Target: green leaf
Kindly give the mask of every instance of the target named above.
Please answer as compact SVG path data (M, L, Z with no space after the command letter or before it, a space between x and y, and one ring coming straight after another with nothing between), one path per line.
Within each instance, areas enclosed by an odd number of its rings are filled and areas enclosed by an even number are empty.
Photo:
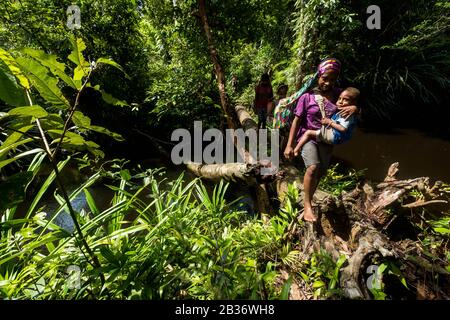
M47 116L49 114L43 108L37 105L32 105L34 106L19 107L12 109L8 112L9 115L16 116L30 116L36 118L43 118Z
M64 136L62 143L64 145L67 147L71 146L73 147L82 146L86 144L86 142L84 138L78 134L77 134L73 132L67 131ZM59 130L55 129L56 130L48 130L49 135L56 140L54 140L50 143L52 144L57 143L60 139L61 135L62 137L63 130Z
M83 73L87 74L86 70L89 66L89 62L88 62L84 59L83 52L86 48L86 44L84 43L83 39L79 38L74 38L73 35L70 39L70 43L72 44L72 51L69 56L69 60L76 64L79 68L80 67L83 72Z
M21 153L18 155L12 158L6 160L0 161L0 169L9 164L23 157L33 154L44 152L44 150L39 148L35 148L37 149L34 149Z
M0 63L0 100L4 101L8 105L14 106L27 105L25 95L23 90L17 83L15 77L8 72L7 67L1 60Z
M386 270L388 266L387 263L382 263L377 270L377 274L383 274L385 270Z
M73 115L72 120L76 126L83 128L85 128L89 127L91 123L91 119L87 116L85 116L82 112L78 111L75 111Z
M449 234L450 234L450 230L449 228L445 228L437 227L438 228L433 228L434 231L444 235Z
M27 126L21 126L21 128L17 128L16 131L9 134L8 137L3 143L0 147L0 159L11 149L10 146L15 145L23 137L23 133L27 132L29 130L34 127L33 125L29 125ZM17 132L17 131L19 131L21 132Z
M313 284L313 287L314 289L324 287L325 285L325 283L324 282L320 280L316 280Z
M289 298L290 289L293 281L292 276L289 276L288 280L284 284L282 288L282 289L279 300L288 300Z
M99 64L106 64L114 67L123 72L126 78L130 80L131 78L124 70L119 64L112 60L105 58L100 58L96 61L98 65Z
M31 59L32 58L19 57L16 61L25 72L42 97L49 102L54 106L61 109L65 109L71 106L60 90L58 86L58 79L53 77L48 74L48 69L35 60Z
M339 270L345 262L347 259L345 255L340 255L340 256L337 262L336 263L336 268Z
M35 208L44 194L55 179L56 177L54 170L48 176L44 183L42 184L40 189L34 197L32 202L25 216L25 218L29 219L30 217L34 212ZM60 173L62 169L63 169L70 159L70 157L67 158L67 159L58 163L57 167Z
M41 120L41 124L43 129L45 130L58 129L62 129L64 125L64 122L60 115L56 114L48 114L48 116L42 119Z
M120 141L124 141L124 138L119 134L112 132L109 130L103 127L99 126L91 125L91 119L83 114L83 113L79 111L75 111L72 119L75 125L79 127L80 128L82 128L105 134L114 138L115 140Z
M100 88L100 85L96 85L94 86L88 83L87 86L101 93L102 95L102 99L106 102L110 104L123 107L124 106L128 106L128 103L120 100L107 93Z
M128 106L128 103L124 101L122 101L116 98L102 90L101 89L102 98L104 101L110 104L121 107Z
M82 67L78 66L74 69L73 81L76 83L77 89L81 89L82 84L82 80L85 75L86 75L85 71Z
M105 128L104 127L91 125L87 128L90 130L100 133L110 136L117 141L125 141L125 139L119 134L111 131Z
M48 54L41 50L31 49L32 48L27 48L22 51L29 56L35 59L50 70L51 73L66 83L66 84L75 89L77 88L74 82L70 77L65 72L66 65L62 63L57 61L57 56Z
M120 175L125 181L129 181L131 178L131 177L130 173L128 169L124 169L126 170L122 170L120 171Z
M5 50L1 48L0 49L0 60L4 62L5 65L9 68L11 72L19 81L20 85L26 89L30 89L30 84L27 78L22 72L17 64L16 60Z
M4 157L10 150L14 149L19 146L27 143L33 141L33 139L29 138L27 139L21 140L17 142L13 143L5 143L0 146L0 159Z
M94 215L96 215L100 214L100 212L96 205L95 200L92 196L90 192L89 192L87 188L85 188L84 190L83 188L84 194L85 194L87 203L91 211Z

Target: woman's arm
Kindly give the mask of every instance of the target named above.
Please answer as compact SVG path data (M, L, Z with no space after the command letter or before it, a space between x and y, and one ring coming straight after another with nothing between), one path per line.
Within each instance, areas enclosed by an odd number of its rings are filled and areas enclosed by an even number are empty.
M294 149L293 148L293 143L295 139L295 136L299 127L300 123L300 117L296 116L295 116L293 121L289 132L289 136L286 148L284 152L284 157L285 155L286 159L290 159L290 158L293 154Z
M351 105L349 106L341 107L339 110L338 114L346 120L352 115L358 112L359 112L359 108L355 105Z

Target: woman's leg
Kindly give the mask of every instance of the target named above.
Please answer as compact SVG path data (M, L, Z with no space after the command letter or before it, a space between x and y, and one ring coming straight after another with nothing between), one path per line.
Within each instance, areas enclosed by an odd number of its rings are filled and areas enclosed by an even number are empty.
M267 118L267 109L262 109L262 129L265 129L266 128Z
M304 177L304 220L312 222L316 221L316 217L314 215L312 207L312 201L314 193L318 183L318 169L317 165L310 165L306 170Z
M319 179L320 161L318 149L317 145L311 141L308 141L304 146L301 154L306 167L306 171L304 177L304 220L312 222L316 220L312 208L312 204L313 196L318 184Z
M262 114L261 110L262 110L261 108L257 108L256 110L257 112L258 122L257 127L258 125L258 129L260 129L262 122Z

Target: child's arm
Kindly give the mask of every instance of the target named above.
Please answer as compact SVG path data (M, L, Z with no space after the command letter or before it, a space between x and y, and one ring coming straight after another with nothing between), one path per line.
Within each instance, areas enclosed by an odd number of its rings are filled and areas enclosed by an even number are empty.
M327 125L339 131L339 132L343 132L347 131L347 128L339 124L328 118L323 118L321 121L323 125Z

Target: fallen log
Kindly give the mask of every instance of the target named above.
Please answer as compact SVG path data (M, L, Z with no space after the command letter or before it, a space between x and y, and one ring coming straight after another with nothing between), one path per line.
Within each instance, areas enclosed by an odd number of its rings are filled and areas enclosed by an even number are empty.
M257 159L253 159L248 151L243 146L239 145L234 140L237 149L246 163L203 164L190 162L186 164L188 170L195 175L209 181L216 182L223 180L238 183L243 183L254 188L255 190L258 211L261 213L275 214L268 195L266 183L274 179L277 172L274 172L274 175L261 176L261 168L268 165L266 163L257 161ZM257 130L257 125L245 108L241 105L237 105L234 110L236 115L244 130Z
M208 165L190 162L185 165L189 171L197 176L210 181L215 182L219 182L222 178L226 181L241 183L244 183L250 186L253 186L257 184L257 181L256 177L259 166L245 163L236 163L214 164Z

